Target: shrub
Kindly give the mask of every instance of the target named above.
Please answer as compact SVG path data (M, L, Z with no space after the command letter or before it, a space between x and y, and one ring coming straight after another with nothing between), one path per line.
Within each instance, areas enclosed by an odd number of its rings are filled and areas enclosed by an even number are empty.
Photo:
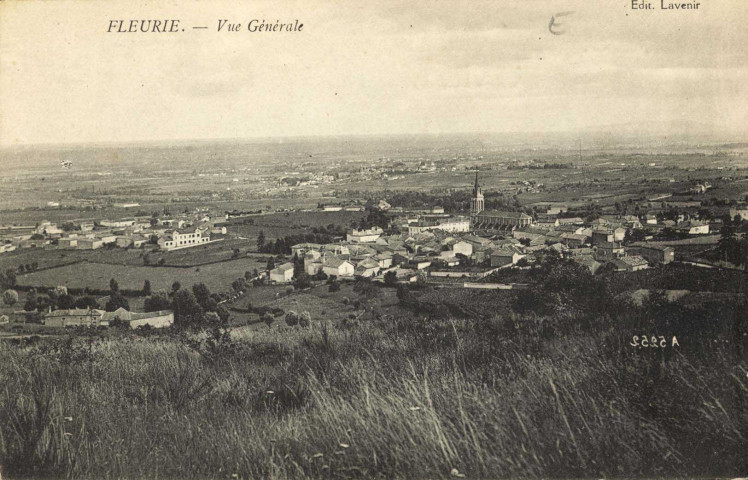
M296 312L292 311L291 311L286 314L285 319L286 324L290 327L294 327L299 324L299 316Z
M300 314L298 318L298 322L301 327L306 328L311 324L311 316L309 312L305 311Z

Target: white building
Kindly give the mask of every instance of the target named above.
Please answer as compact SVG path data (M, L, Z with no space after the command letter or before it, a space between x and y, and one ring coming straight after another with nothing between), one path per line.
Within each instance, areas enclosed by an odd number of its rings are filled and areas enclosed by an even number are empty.
M288 262L283 264L276 268L270 271L270 281L277 283L289 283L293 279L294 267L293 263Z
M361 230L353 229L347 232L347 241L351 243L373 243L377 241L381 236L384 232L380 227L374 226L373 228Z
M432 230L440 230L453 233L470 231L470 220L464 217L445 217L447 218L433 219L419 219L419 222L407 225L409 235L415 235L422 232Z
M329 276L334 275L338 277L350 277L354 275L355 269L354 265L348 261L344 260L335 257L326 261L323 266L323 272Z
M180 232L178 229L170 232L168 230L165 235L158 239L158 243L159 247L164 250L170 250L195 246L206 243L210 241L210 234L197 229Z
M453 245L452 252L453 250L453 256L460 254L464 255L469 258L473 252L473 246L471 243L464 241L459 241Z

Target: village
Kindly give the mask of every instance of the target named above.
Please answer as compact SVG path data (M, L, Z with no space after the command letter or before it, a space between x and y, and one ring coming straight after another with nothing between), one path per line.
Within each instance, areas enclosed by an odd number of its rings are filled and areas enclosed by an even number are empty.
M680 261L705 268L741 268L725 259L694 259L694 252L716 250L724 222L737 225L748 218L748 206L733 205L728 216L700 218L697 205L676 205L665 210L663 199L650 199L639 208L640 214L608 213L582 219L562 203L552 203L530 211L486 210L483 191L477 171L470 197L470 211L463 214L445 213L444 207L412 208L393 207L386 199L367 203L319 203L318 212L369 212L361 221L347 229L344 236L327 235L325 243L300 242L270 256L265 266L247 272L240 286L224 284L216 289L224 302L236 300L245 289L287 284L302 290L315 282L363 279L389 284L422 282L453 288L507 289L522 288L522 283L493 281L499 270L530 270L545 253L573 260L594 274L636 271ZM252 244L251 240L230 230L272 212L231 210L221 214L198 208L191 212L65 223L60 225L44 220L33 226L11 225L1 226L0 254L18 250L71 251L139 251L145 265L156 267L165 263L163 259L151 266L148 255L190 249L198 258L202 248L230 240L232 246ZM173 311L161 310L138 313L109 302L106 295L85 308L57 308L54 302L34 318L26 310L14 311L13 321L32 319L50 328L80 325L106 326L125 323L132 328L148 325L153 328L169 327L174 321ZM6 277L35 273L39 269L35 262L5 273ZM250 256L254 245L245 254L236 247L228 263L243 255ZM257 252L267 251L258 237ZM10 316L3 315L0 322L10 322ZM67 283L56 287L67 290ZM106 303L109 308L96 308Z

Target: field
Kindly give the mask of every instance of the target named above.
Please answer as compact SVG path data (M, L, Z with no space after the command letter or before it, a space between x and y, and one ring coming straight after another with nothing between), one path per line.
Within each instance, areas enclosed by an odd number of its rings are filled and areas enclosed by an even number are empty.
M260 231L264 232L266 239L271 240L290 235L309 234L312 228L328 227L330 225L340 226L344 228L350 228L354 223L358 223L363 218L364 212L344 212L303 211L305 212L289 212L247 217L247 223L242 223L244 219L238 219L228 227L231 234L246 239L251 248L256 248L256 240Z
M236 278L244 276L247 271L251 272L255 269L265 269L266 263L250 258L243 258L235 260L189 268L131 266L97 263L81 263L18 276L18 284L22 286L47 288L62 285L72 288L108 289L110 279L116 279L121 289L136 290L142 289L145 279L150 280L153 290L170 290L173 282L178 281L184 286L189 286L203 281L212 292L227 291L231 289L231 284Z

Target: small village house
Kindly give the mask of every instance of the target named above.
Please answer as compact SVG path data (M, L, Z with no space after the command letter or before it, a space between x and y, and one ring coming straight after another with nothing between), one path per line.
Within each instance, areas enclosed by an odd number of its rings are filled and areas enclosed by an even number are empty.
M270 271L270 281L276 283L289 283L293 279L294 269L294 263L287 262Z

